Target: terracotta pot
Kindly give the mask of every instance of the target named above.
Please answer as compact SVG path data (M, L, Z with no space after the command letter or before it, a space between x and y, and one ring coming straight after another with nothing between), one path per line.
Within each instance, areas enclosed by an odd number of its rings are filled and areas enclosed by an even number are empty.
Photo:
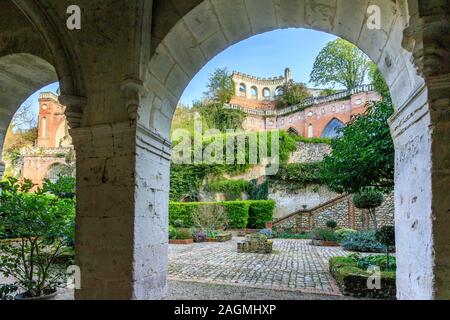
M195 243L193 239L177 240L179 239L175 240L171 240L173 239L169 240L169 244L182 245L186 245Z
M15 296L15 300L24 301L50 300L57 296L57 290L54 290L54 292L49 293L45 295L38 297L27 297L27 293L22 293Z

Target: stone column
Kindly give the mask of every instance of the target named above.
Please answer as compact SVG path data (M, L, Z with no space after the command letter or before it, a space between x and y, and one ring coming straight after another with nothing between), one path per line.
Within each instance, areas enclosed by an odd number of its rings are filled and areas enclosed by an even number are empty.
M0 181L2 180L5 169L5 165L4 162L0 161Z
M168 202L170 159L170 144L156 133L127 121L127 122L75 129L71 131L77 155L77 206L76 229L76 263L81 269L81 290L76 291L76 299L163 299L166 294L166 286L168 247Z

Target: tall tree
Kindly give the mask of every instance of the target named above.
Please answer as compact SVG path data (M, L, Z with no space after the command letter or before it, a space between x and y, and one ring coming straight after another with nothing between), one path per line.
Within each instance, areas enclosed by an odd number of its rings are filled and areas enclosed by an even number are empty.
M211 100L215 102L222 103L228 103L231 99L235 93L235 87L231 75L226 68L218 68L210 76L207 86L207 90L205 93L206 99Z
M332 86L333 88L337 85L341 85L350 90L364 83L369 66L370 60L362 51L348 41L341 39L337 39L327 44L322 50L316 58L312 72L310 82L318 86Z
M385 99L391 100L390 91L388 86L383 76L375 63L371 63L369 67L369 78L374 86L376 91L380 93Z
M309 91L305 84L301 83L297 83L291 80L288 84L285 85L283 89L283 94L279 98L277 103L277 107L282 108L280 107L285 107L290 106L301 103L303 101L307 98L311 96Z
M392 116L394 110L392 104L389 100L383 100L372 104L364 115L359 116L351 123L342 129L342 136L332 142L333 151L331 155L325 158L322 164L322 170L323 180L336 192L358 193L369 188L386 192L391 191L394 185L394 146L387 120Z

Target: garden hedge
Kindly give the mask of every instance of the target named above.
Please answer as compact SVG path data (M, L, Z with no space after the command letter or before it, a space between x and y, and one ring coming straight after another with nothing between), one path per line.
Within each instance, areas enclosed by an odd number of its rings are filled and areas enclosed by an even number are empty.
M200 205L219 205L224 207L228 217L228 228L235 229L243 229L247 228L264 229L266 222L272 221L275 208L275 202L268 200L263 200L259 201L239 201L217 202L210 203L200 202L183 203L175 202L171 202L169 206L169 221L172 226L177 220L182 220L187 228L193 226L192 214Z
M347 257L335 257L330 260L330 271L334 278L342 293L345 295L361 298L386 299L396 299L396 275L395 271L381 271L381 290L370 290L367 286L367 282L370 275L364 270L358 267L357 264Z
M261 229L265 228L267 222L273 221L273 215L275 208L275 202L270 200L263 200L259 201L249 201L250 205L249 210L249 227L255 229Z

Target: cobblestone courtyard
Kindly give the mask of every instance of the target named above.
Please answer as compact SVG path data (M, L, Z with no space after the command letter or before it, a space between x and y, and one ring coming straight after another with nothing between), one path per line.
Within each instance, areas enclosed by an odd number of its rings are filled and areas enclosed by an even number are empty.
M330 247L319 247L311 246L309 240L274 240L274 253L269 255L244 253L238 254L236 248L239 239L225 243L204 243L189 245L171 245L169 256L169 280L184 281L214 284L226 284L256 288L264 288L332 295L341 295L331 276L328 269L328 261L330 257L349 254L340 248Z

